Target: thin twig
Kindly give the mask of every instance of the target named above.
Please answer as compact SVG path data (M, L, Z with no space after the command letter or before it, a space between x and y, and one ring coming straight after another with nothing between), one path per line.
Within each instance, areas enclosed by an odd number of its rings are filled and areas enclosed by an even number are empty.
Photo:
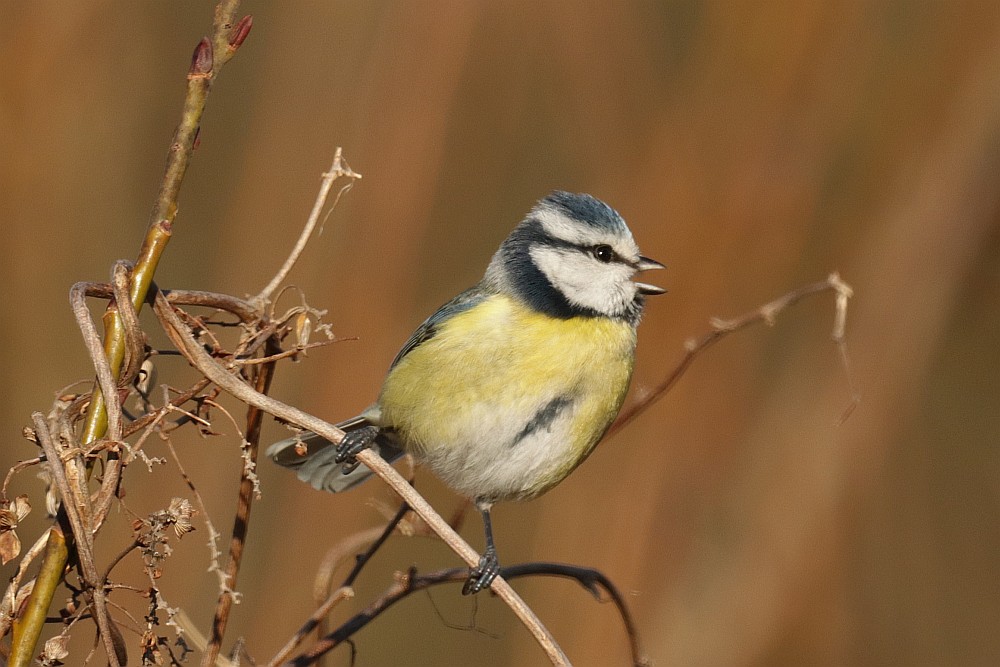
M322 175L321 185L318 194L306 223L296 243L285 262L272 279L251 301L258 307L263 307L273 294L284 281L294 266L303 251L317 224L333 184L338 179L342 177L351 178L350 182L341 189L334 201L334 208L343 194L352 187L355 180L362 179L361 175L354 172L342 157L342 148L338 147L335 152L334 160L328 172Z
M210 557L210 563L208 571L218 573L221 586L226 586L225 576L220 566L219 560L222 555L217 542L221 535L214 526L203 498L194 482L182 464L172 441L169 437L165 437L164 442L182 478L194 497L195 502L205 524L208 535L208 545Z
M114 568L131 552L142 545L142 542L138 539L133 539L131 543L124 548L114 557L111 560L100 577L102 586L105 586L110 575Z
M241 358L235 360L234 363L241 366L252 366L275 362L285 358L294 357L301 354L305 351L311 349L326 346L335 343L358 340L357 337L339 338L298 345L293 348L265 357L257 357L245 359Z
M345 435L340 429L312 415L257 392L238 379L217 361L205 352L162 295L156 294L154 310L164 326L165 331L192 365L224 390L243 402L257 407L279 418L307 429L334 443L339 442ZM412 486L375 452L367 449L358 455L357 459L380 477L412 508L445 543L471 567L479 563L479 554L465 542ZM496 577L490 589L507 604L532 634L554 665L569 665L568 660L551 635L534 613L501 577Z
M359 555L355 564L351 571L345 579L342 586L352 586L363 569L376 552L389 538L403 519L410 512L410 508L404 501L400 507L384 528L381 534L371 545L365 552Z
M73 313L83 337L92 363L95 369L100 390L104 395L114 397L106 411L107 429L113 434L112 438L120 438L122 425L122 417L120 405L117 399L117 386L114 376L116 371L111 367L85 301L85 283L75 283L70 291L70 300ZM100 438L94 439L84 444L88 444Z
M356 558L358 554L369 548L374 543L385 533L386 526L374 526L349 535L327 550L316 569L313 584L312 598L318 605L329 597L333 583L334 572L347 560L352 557Z
M310 617L267 664L267 667L277 667L283 663L294 650L314 628L318 626L336 605L342 601L354 597L354 589L348 586L342 586L329 595Z
M599 570L560 563L544 562L531 562L501 568L501 572L507 580L530 576L554 576L574 580L594 595L599 602L605 601L601 596L601 588L607 593L615 605L622 620L629 642L633 667L648 667L652 664L648 657L644 656L640 646L637 626L628 608L624 597L611 580ZM463 581L463 574L460 570L453 581Z
M0 499L6 500L8 497L7 493L9 484L14 475L27 468L39 464L42 458L34 458L21 461L12 466L8 471L4 479L3 485L0 488ZM1 632L0 636L3 636Z
M833 273L825 280L803 286L736 318L725 320L716 317L711 320L712 330L698 339L691 339L685 343L685 351L680 361L661 383L622 412L608 431L608 437L619 431L666 394L686 372L696 357L726 336L754 324L764 323L772 326L777 315L787 308L809 296L832 290L837 294L835 326L832 337L838 348L848 379L851 395L851 401L840 418L845 420L860 399L849 367L844 334L847 303L853 292L849 285L843 282L837 273Z
M189 388L172 399L157 411L146 414L127 425L124 430L123 437L127 437L157 422L176 408L194 398L210 385L211 381L203 378Z

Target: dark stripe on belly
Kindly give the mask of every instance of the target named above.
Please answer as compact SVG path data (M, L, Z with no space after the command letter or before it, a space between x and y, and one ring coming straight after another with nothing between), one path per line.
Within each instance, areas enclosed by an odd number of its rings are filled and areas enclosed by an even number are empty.
M529 420L520 433L515 437L511 443L512 447L517 445L525 438L543 429L549 429L551 425L562 412L573 404L573 400L569 397L565 396L560 396L553 399L545 405Z

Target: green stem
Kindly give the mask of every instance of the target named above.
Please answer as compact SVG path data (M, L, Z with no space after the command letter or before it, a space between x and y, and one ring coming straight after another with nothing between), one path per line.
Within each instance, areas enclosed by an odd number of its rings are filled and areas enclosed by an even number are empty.
M17 665L29 665L33 659L37 638L36 626L39 630L44 623L50 602L61 582L67 554L66 538L58 527L52 527L49 533L43 558L43 564L36 578L32 593L29 597L24 613L14 621L13 627L11 651L8 664L12 666ZM34 638L28 641L33 632Z

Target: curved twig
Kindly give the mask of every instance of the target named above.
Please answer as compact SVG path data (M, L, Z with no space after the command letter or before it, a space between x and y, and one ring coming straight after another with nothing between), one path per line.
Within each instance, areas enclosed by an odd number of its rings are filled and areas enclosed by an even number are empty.
M113 265L112 283L113 297L120 318L122 319L126 350L124 366L119 375L117 384L119 388L131 385L139 372L145 356L145 336L140 326L136 309L130 300L128 292L131 263L120 259Z
M414 593L440 584L465 582L469 572L463 568L452 568L419 575L413 567L406 574L397 573L396 581L365 609L346 621L335 630L325 636L308 650L287 663L295 667L305 667L313 664L325 654L345 641L396 603ZM542 562L533 562L501 568L501 575L507 580L530 576L553 576L571 579L580 584L599 601L605 601L601 594L602 589L615 605L623 622L629 641L631 656L631 664L635 667L647 667L652 663L642 654L634 621L620 592L608 578L598 570L558 563ZM267 667L276 667L277 662L273 659Z
M96 372L98 385L105 396L117 397L117 385L114 378L115 372L107 357L85 301L85 283L75 283L70 290L70 300L73 313L83 337ZM120 438L122 421L121 410L117 400L112 400L105 412L106 429L110 430L114 438ZM95 438L89 442L95 441L100 438ZM96 393L92 400L96 400Z

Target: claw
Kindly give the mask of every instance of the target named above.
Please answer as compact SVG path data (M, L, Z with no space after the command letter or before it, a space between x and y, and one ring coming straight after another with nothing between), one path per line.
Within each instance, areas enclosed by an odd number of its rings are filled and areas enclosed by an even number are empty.
M356 458L359 453L373 446L375 440L379 433L379 428L371 425L348 432L337 448L335 462L342 464L342 474L348 474L354 470L360 465Z
M488 548L481 557L477 566L470 570L469 577L463 586L462 595L472 595L489 588L493 581L498 575L500 571L500 565L495 549Z

